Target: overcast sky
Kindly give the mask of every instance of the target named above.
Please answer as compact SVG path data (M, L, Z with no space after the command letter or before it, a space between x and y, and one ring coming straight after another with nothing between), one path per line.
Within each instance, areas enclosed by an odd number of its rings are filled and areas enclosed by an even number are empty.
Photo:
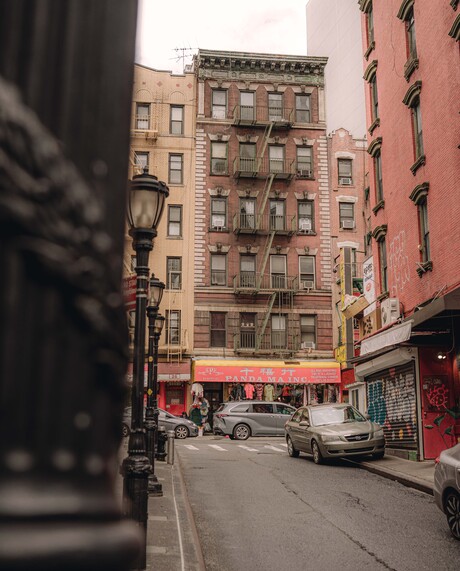
M139 4L139 15L137 35L137 49L136 62L158 70L170 70L176 73L183 73L183 61L180 55L185 54L185 63L191 63L191 56L198 48L205 49L254 52L288 55L306 55L306 5L309 0L232 0L228 2L220 3L214 0L141 0Z

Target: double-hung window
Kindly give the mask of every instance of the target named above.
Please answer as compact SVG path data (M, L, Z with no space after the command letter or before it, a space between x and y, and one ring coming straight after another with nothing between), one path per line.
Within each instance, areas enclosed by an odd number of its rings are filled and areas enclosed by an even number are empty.
M275 230L282 231L286 229L285 200L271 200L269 205L270 209L270 215L269 228L271 231Z
M271 316L271 336L272 348L277 349L285 349L287 345L286 316L284 315L277 314Z
M148 130L150 127L150 104L142 103L138 103L136 106L136 129L141 130Z
M312 151L312 147L297 147L296 151L297 155L297 177L302 178L312 178L313 176Z
M256 281L256 257L252 255L242 254L240 257L240 286L244 288L251 288L255 287Z
M220 286L227 286L227 274L226 263L227 259L225 254L211 254L211 285Z
M375 73L370 81L371 102L372 116L372 120L375 121L379 118L378 99L377 82L377 76Z
M226 313L222 312L210 312L210 347L226 347Z
M412 6L408 12L405 20L406 30L407 43L408 53L409 58L417 59L417 51L416 42L415 29L414 10Z
M311 121L310 104L310 95L296 95L296 111L295 109L296 117L296 122L301 123L308 123Z
M211 200L211 230L222 230L227 227L227 198L213 197Z
M240 348L255 348L256 324L256 313L240 313Z
M285 172L284 167L284 146L276 145L272 145L268 147L269 153L269 173L281 173Z
M166 343L169 345L180 345L181 341L181 314L180 310L166 310Z
M240 119L244 121L253 121L255 118L255 92L240 92Z
M168 205L168 220L167 233L168 237L182 237L182 205Z
M411 108L412 117L413 123L413 128L416 159L418 159L424 155L424 149L423 144L421 111L420 106L420 99L418 96L413 102Z
M286 289L286 276L287 278L286 264L287 260L285 255L270 255L270 263L271 285L272 289Z
M169 180L168 178L170 184L183 184L183 154L170 154L169 157Z
M298 228L299 232L310 232L314 230L314 202L310 200L304 201L298 201Z
M167 257L167 270L166 285L167 289L176 290L181 290L182 286L182 257Z
M256 158L256 145L251 143L241 143L239 146L239 162L240 160L239 170L244 173L254 173L257 171Z
M139 172L137 173L142 173L145 169L149 172L149 152L137 151L135 151L135 163L137 168L135 169Z
M340 158L342 159L338 159L338 183L341 185L353 185L352 170L352 159L346 159Z
M367 35L368 47L370 47L374 41L374 32L373 11L373 7L371 2L370 5L366 13L366 19Z
M343 229L354 229L355 225L354 210L354 203L344 202L339 202L339 217L340 227Z
M228 175L227 157L228 146L226 142L211 142L211 174L216 175Z
M255 199L249 199L242 198L240 201L240 228L245 229L255 229L256 222L255 217L255 211L256 203Z
M184 132L184 107L182 106L171 105L170 110L170 134L177 135L182 135Z
M227 113L227 90L220 90L216 89L212 91L212 118L217 119L226 119Z
M426 199L418 203L419 223L420 228L421 250L422 262L424 263L430 261L431 258L430 249L429 231L428 220L427 202Z
M379 149L375 154L374 157L375 185L376 183L376 200L377 204L382 201L384 197L383 192L382 169L381 158L381 154Z
M315 257L308 255L299 256L299 266L300 288L302 290L309 290L315 288Z
M300 324L301 346L302 349L315 349L316 345L316 317L313 315L300 315Z
M379 251L380 278L381 284L381 292L383 293L388 291L388 286L387 263L386 238L382 237L378 243L379 248L378 253Z
M283 97L281 93L268 93L268 112L270 121L277 121L283 119Z

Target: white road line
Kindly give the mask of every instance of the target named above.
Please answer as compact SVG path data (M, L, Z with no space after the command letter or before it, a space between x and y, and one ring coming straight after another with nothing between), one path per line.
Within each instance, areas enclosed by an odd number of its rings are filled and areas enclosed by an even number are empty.
M285 443L280 443L279 445L287 448L287 444Z
M227 451L226 449L221 447L217 445L213 445L212 444L208 445L208 446L220 451Z
M186 444L183 446L191 450L198 450L200 449L192 445L186 445Z
M251 448L245 445L237 445L240 447L244 449L249 451L253 451L258 452L258 449Z
M280 452L284 452L284 450L271 445L265 445L265 448L267 448Z
M182 534L177 504L175 492L174 481L174 464L171 471L171 477L172 493L174 504L176 519L177 529L178 533L179 547L181 563L181 571L185 571L185 559L182 538Z

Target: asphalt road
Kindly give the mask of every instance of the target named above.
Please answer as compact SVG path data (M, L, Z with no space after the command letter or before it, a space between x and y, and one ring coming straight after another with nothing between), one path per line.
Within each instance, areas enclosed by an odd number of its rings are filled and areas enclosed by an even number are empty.
M439 569L445 571L460 569L460 543L451 537L444 516L436 507L432 497L343 462L317 466L309 456L302 455L297 459L288 457L283 438L254 438L241 442L218 437L205 437L176 442L176 451L179 456L206 564L207 571L264 571L313 570L317 571L374 570L418 571Z

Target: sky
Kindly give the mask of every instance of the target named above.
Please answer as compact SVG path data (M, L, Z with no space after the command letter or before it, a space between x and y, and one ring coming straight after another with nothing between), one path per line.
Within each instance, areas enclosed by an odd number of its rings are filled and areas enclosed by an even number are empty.
M197 52L198 48L216 50L237 51L289 55L307 55L306 28L306 6L309 0L233 0L221 3L212 0L140 0L137 34L136 62L158 70L169 70L175 73L182 73L184 64L191 63L193 54Z

